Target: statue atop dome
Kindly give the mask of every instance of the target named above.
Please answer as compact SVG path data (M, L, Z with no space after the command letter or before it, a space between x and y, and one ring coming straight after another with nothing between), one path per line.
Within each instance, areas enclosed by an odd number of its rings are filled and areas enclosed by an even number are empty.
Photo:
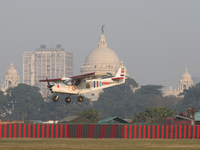
M103 25L101 29L102 29L102 33L103 35L104 31L103 29L105 25Z

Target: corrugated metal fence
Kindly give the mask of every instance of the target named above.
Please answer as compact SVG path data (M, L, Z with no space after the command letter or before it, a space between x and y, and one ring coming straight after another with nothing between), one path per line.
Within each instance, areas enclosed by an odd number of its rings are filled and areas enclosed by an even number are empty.
M183 139L181 138L189 139L199 139L200 133L200 126L182 125L128 125L122 124L124 125L104 124L0 124L0 138L146 138L161 139Z

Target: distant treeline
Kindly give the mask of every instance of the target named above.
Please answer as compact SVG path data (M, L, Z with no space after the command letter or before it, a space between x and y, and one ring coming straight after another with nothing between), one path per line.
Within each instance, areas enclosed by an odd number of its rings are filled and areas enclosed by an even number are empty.
M92 102L86 98L83 99L85 100L81 103L77 101L77 96L72 96L72 102L69 104L65 103L64 99L68 96L66 95L60 95L59 102L52 102L52 95L47 98L43 98L38 87L31 86L24 84L20 84L16 87L10 88L6 91L8 95L4 95L2 91L0 91L0 119L24 120L59 120L71 115L75 115L75 112L81 112L86 109L91 108L99 111L102 118L117 116L124 118L133 118L134 114L138 113L142 111L146 110L146 108L160 107L164 107L167 109L176 110L177 114L180 110L182 111L186 111L188 107L192 107L194 106L196 110L200 110L200 82L188 90L186 90L181 94L185 96L183 99L177 98L173 96L167 97L163 97L162 88L164 87L161 85L148 85L142 86L134 92L133 91L134 88L138 87L138 85L134 79L128 78L124 84L117 86L105 89L100 95L98 101Z

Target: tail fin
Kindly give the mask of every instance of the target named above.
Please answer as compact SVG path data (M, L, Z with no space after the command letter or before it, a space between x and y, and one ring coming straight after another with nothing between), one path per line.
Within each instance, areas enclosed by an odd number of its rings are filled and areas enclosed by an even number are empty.
M122 82L125 82L125 67L124 66L120 66L116 74L115 73L115 77L111 80L118 80Z
M124 66L120 66L116 74L115 73L115 77L124 77L125 79L125 67Z

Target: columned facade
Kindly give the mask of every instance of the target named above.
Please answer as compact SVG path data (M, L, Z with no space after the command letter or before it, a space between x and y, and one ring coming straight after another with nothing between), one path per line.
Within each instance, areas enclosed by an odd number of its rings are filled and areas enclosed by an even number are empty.
M180 82L180 91L182 92L186 89L188 89L193 86L193 81L191 76L188 72L187 68L186 67L185 72L182 76Z
M167 89L163 96L170 96L172 95L176 97L180 97L179 94L182 93L185 89L189 90L188 89L193 86L193 81L191 76L188 72L187 68L185 69L185 73L182 74L181 79L179 82L179 86L181 87L173 90L171 85L169 88L170 89Z
M13 63L11 63L10 68L7 70L6 75L4 78L4 86L2 83L2 87L1 90L5 93L8 88L14 87L18 86L19 82L19 77L17 72L13 65Z

